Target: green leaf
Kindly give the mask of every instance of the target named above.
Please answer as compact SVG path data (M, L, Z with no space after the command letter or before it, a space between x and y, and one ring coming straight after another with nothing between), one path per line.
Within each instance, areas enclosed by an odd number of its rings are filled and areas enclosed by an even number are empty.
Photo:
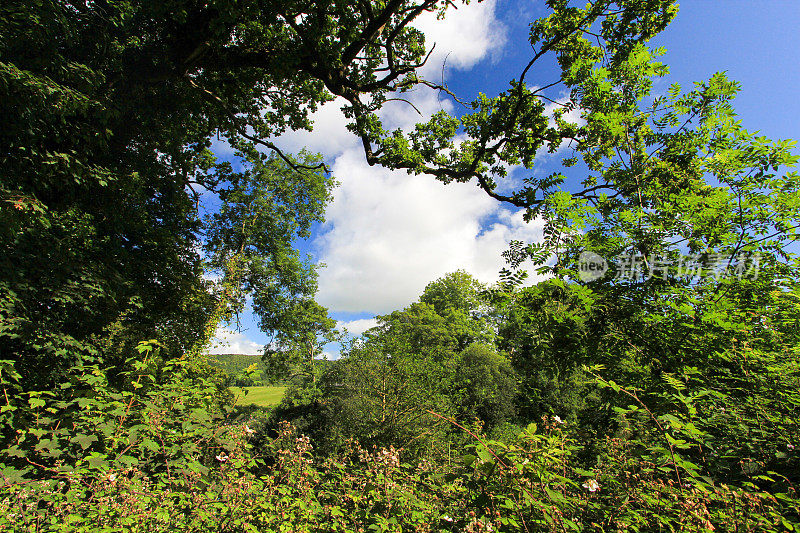
M98 437L92 434L88 435L83 434L79 434L70 438L70 442L79 444L82 450L86 450L93 443L98 441Z

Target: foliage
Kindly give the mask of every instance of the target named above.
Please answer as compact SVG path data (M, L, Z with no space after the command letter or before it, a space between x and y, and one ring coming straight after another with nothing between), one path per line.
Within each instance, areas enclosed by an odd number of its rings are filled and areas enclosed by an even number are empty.
M254 386L256 382L263 383L271 383L265 366L260 356L240 354L219 354L209 358L209 362L223 370L228 376L227 385L241 387Z
M448 1L328 2L44 2L6 2L0 9L0 105L7 120L0 134L0 354L0 450L0 525L15 531L800 531L798 312L800 308L795 243L800 220L793 142L768 140L741 127L732 108L738 85L721 73L685 92L678 86L652 99L653 81L668 71L646 42L668 24L678 9L670 0L596 0L581 7L550 0L551 14L530 24L531 60L501 95L479 95L461 118L439 113L410 131L385 131L379 111L388 98L417 86L449 91L416 75L427 54L422 34L410 25L421 12L446 10ZM339 338L327 310L315 302L316 268L293 247L320 220L334 183L319 155L282 153L272 141L286 131L311 128L310 113L338 96L369 163L431 175L444 182L473 182L491 197L543 219L543 243L514 243L506 255L513 267L532 258L551 279L523 288L524 275L506 270L496 287L485 288L462 270L430 283L418 302L385 316L337 362L318 361L324 343ZM292 387L270 417L240 419L223 374L201 355L219 323L234 318L250 297L262 328L273 335L264 364L270 374L293 375ZM506 183L509 167L532 169L538 153L572 147L561 172ZM611 261L613 276L581 280L580 254L588 250ZM558 62L560 81L534 84L525 78L548 58ZM559 84L570 94L548 117L546 89ZM213 135L233 150L232 161L218 161L211 151ZM690 273L672 267L689 253L697 260ZM198 203L209 198L217 208L201 221ZM625 256L641 259L635 271L626 271ZM292 419L308 437L280 418Z
M264 360L267 364L268 372L270 376L286 379L299 379L304 382L309 382L312 388L316 388L317 374L316 364L318 358L323 355L323 348L326 344L339 340L342 335L335 329L336 321L329 317L326 309L310 299L298 299L288 310L285 305L280 318L269 327L276 332L274 339L265 349Z
M233 73L220 45L259 31L248 20L254 8L227 2L203 6L189 2L100 4L46 0L42 2L5 2L0 10L0 98L5 123L0 138L3 171L0 177L0 351L14 359L27 389L54 387L72 365L120 365L133 355L140 339L157 338L176 357L204 340L204 327L218 300L241 301L228 295L214 295L198 252L205 243L212 267L228 271L227 257L236 252L247 252L240 268L245 290L261 294L259 309L269 316L275 310L264 302L314 294L313 270L293 249L293 238L305 235L311 223L320 220L332 183L314 157L301 153L297 160L258 152L237 118L261 108L262 98L272 99L271 131L306 125L296 99L303 93L314 102L324 100L317 82L298 80L281 84L290 95L271 97L253 74ZM227 137L240 157L240 165L217 161L209 149L214 133ZM202 189L206 199L216 197L223 207L204 225L197 211ZM207 90L219 91L229 102L221 105Z
M498 338L500 347L510 355L511 363L520 376L521 388L518 403L521 414L528 420L537 420L544 415L557 415L573 421L580 410L585 410L589 390L581 366L589 359L597 363L600 354L596 352L591 354L593 332L590 327L589 320L593 302L589 291L578 286L565 284L559 280L551 280L515 292L496 290L492 293L501 318ZM622 361L617 361L616 369L623 365Z
M128 468L139 465L157 476L202 471L211 450L218 445L215 429L224 412L224 407L230 400L230 394L222 385L222 375L202 362L183 359L162 359L158 342L141 343L137 348L145 357L132 363L134 370L124 374L125 387L121 390L109 385L108 370L96 366L75 368L56 391L23 391L19 383L19 375L10 361L3 362L3 384L5 404L3 408L3 434L9 445L2 453L5 481L37 478L43 474L54 477L94 473L107 468Z
M465 272L455 272L429 284L419 301L402 310L378 318L378 326L366 332L363 339L352 344L323 376L321 396L314 397L320 422L327 428L315 436L337 447L348 439L355 439L365 445L392 445L412 455L441 454L461 440L451 432L453 428L435 415L453 416L463 423L494 428L514 418L515 408L516 375L504 357L494 352L491 346L479 342L494 338L482 286Z
M395 448L366 449L354 444L337 455L319 458L309 440L285 423L265 447L265 456L253 456L251 429L246 425L231 425L216 435L228 445L209 451L216 454L207 468L183 475L153 475L137 464L85 469L28 484L4 485L0 499L2 524L17 531L167 531L418 531L616 531L665 529L691 531L791 531L800 529L796 510L799 499L793 486L773 494L755 488L717 485L687 475L678 483L635 450L637 441L611 439L595 465L584 465L577 459L580 448L569 425L545 417L541 432L532 425L512 443L493 442L475 434L466 454L451 463L403 462ZM256 462L259 474L246 467Z
M448 430L426 410L435 409L451 412L454 408L451 395L452 361L438 358L430 353L418 351L403 342L407 339L393 338L387 335L355 347L325 375L323 386L326 425L333 443L339 444L348 439L355 439L367 445L389 445L429 453L441 443L442 432ZM429 346L439 356L445 356L441 346Z
M221 204L218 210L207 217L204 245L208 271L229 279L225 291L219 300L227 302L229 314L237 313L243 309L246 295L251 295L253 311L258 317L261 329L281 338L299 334L299 326L287 324L303 320L328 320L326 311L310 299L316 290L316 273L313 265L294 248L294 238L309 238L309 228L313 223L322 221L324 207L329 200L333 182L321 172L297 171L295 164L310 165L319 164L319 159L301 151L296 164L293 159L262 154L253 148L240 144L237 154L253 165L239 173L230 172L230 164L222 164L216 179L224 181L224 187L217 190ZM305 317L303 313L310 313L315 318Z
M460 328L458 344L461 349L465 348L473 342L493 342L495 334L490 314L491 308L486 297L486 287L471 275L463 270L459 270L448 274L428 284L419 299L421 303L430 305L437 314L445 319L451 326Z
M460 414L459 418L467 420L472 417L480 421L488 431L503 423L516 418L517 383L518 377L508 360L485 344L472 344L461 353L457 364L453 395L459 399L458 408Z

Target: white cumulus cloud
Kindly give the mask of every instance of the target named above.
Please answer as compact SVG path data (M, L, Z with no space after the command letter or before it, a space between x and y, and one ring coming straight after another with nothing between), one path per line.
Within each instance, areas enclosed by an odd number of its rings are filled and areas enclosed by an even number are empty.
M541 225L524 223L521 212L510 211L471 184L443 184L426 175L412 176L405 172L367 166L360 151L347 151L335 160L333 170L341 184L334 192L334 200L327 210L328 229L315 240L321 261L327 265L320 273L319 301L334 311L384 313L405 306L418 297L427 283L449 272L464 268L486 282L494 282L504 263L501 255L511 239L533 241L541 238Z

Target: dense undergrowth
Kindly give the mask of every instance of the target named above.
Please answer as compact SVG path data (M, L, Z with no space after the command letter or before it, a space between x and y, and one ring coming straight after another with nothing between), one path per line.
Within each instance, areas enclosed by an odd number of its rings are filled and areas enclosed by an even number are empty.
M466 436L466 445L449 456L413 457L393 447L366 449L351 441L333 454L317 454L313 443L287 422L279 423L275 432L264 431L269 422L263 416L239 420L219 384L221 378L196 361L160 361L154 344L141 344L144 358L129 375L129 390L111 389L101 369L78 369L58 393L17 393L13 366L4 361L2 422L5 435L14 430L16 444L2 453L4 483L0 495L0 527L7 531L584 531L799 531L797 478L743 465L736 482L716 482L704 466L691 460L704 450L707 420L691 420L706 395L687 396L687 390L677 390L673 398L690 408L655 417L635 392L597 376L594 386L607 388L629 398L631 405L617 413L628 422L626 432L600 438L554 416L546 416L506 442L491 440L477 430L447 419L453 430ZM796 468L799 460L792 443L783 443L783 472Z

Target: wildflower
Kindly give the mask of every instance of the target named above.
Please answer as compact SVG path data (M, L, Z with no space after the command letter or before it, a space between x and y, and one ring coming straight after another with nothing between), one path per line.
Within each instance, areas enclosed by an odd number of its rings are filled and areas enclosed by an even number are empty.
M229 456L223 453L218 455L217 454L216 459L219 461L224 463L225 462L229 459Z
M787 448L790 450L794 450L795 446L792 444L787 444Z
M450 516L446 515L443 515L440 519L448 522L452 522L453 520Z
M482 532L490 533L494 531L493 525L490 521L481 519L473 518L467 526L465 530L468 533L484 533Z
M251 435L255 433L255 431L251 429L248 425L244 425L244 430L247 435Z
M554 417L553 415L553 419L558 425L566 423L559 417L560 416L555 415Z
M595 492L600 490L600 486L598 482L593 479L591 479L586 482L582 484L582 487L587 489L590 492Z
M112 474L114 473L107 475L107 479L111 482L115 482L117 478L116 474Z

